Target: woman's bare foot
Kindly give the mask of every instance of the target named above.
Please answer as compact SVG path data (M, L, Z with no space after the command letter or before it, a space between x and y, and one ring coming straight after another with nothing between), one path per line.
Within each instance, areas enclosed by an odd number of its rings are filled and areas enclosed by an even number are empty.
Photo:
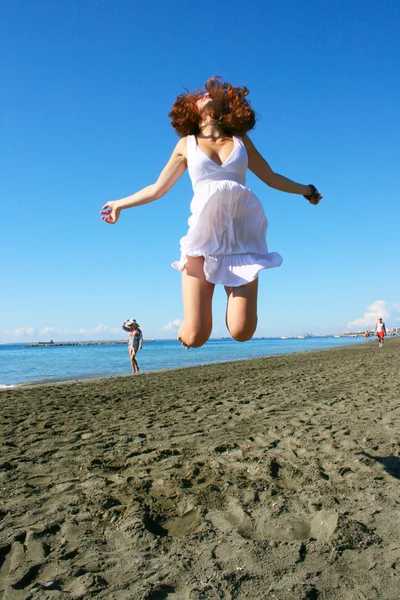
M189 349L190 349L190 345L189 347L179 336L178 339L184 348Z
M190 347L187 343L186 344L182 338L182 336L183 322L178 332L178 334L177 338L183 346L187 349L191 348Z

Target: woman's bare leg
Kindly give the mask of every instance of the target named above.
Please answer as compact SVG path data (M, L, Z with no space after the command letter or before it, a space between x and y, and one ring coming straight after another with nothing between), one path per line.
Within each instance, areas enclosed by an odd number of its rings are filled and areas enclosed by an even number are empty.
M131 362L133 375L134 373L135 375L138 369L137 366L137 362L135 357L135 353L133 349L129 349L129 354Z
M184 321L181 326L178 333L178 338L186 348L202 346L208 339L212 330L212 300L215 285L206 280L204 273L204 257L189 257L182 274L182 293L184 313Z
M258 287L258 278L253 281L240 287L225 287L227 295L226 325L231 335L235 340L243 342L250 340L253 336L257 326L257 309Z

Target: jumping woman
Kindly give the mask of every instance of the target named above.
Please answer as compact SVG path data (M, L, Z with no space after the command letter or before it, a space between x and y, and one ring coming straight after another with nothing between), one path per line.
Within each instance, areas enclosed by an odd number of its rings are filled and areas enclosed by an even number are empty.
M166 194L187 169L193 185L194 195L190 206L189 231L181 240L181 259L172 265L182 273L182 287L184 318L177 337L186 348L203 346L212 332L212 301L215 285L224 284L227 296L226 325L232 337L238 341L246 341L252 338L257 325L258 274L260 270L281 266L282 258L279 254L268 251L266 236L268 224L261 202L246 185L246 172L249 168L259 179L270 187L280 191L304 196L309 203L317 205L322 197L314 185L303 185L275 173L253 144L247 134L255 125L255 114L247 98L249 91L244 87L235 87L215 76L206 82L204 91L179 95L170 112L171 124L181 138L156 182L123 199L107 202L101 211L102 219L109 224L116 224L122 210L153 202Z

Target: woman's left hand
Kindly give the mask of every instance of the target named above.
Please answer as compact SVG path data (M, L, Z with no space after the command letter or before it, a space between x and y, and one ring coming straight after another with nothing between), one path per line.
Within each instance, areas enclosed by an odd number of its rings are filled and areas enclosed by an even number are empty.
M310 193L304 195L305 198L313 205L317 205L323 197L318 191L314 185L310 184L309 183L308 188L310 188Z
M318 205L320 201L323 197L317 190L312 197L307 200L313 205Z

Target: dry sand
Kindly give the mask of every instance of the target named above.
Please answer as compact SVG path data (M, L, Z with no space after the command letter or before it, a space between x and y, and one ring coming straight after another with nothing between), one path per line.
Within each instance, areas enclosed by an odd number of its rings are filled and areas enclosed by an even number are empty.
M360 346L146 374L48 385L29 386L0 392L2 427L0 468L2 503L0 514L0 600L106 599L159 600L293 600L398 600L400 596L400 339L389 339L382 350L373 342Z

